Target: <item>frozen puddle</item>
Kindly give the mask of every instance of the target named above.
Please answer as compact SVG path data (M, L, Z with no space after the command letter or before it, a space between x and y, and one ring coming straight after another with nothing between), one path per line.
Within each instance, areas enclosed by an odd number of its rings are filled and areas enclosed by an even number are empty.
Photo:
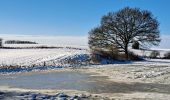
M170 94L170 85L168 84L147 83L120 83L109 81L108 82L107 77L101 76L91 76L90 74L82 73L74 71L70 71L72 72L61 72L41 73L35 73L28 75L16 75L11 77L7 76L0 76L0 86L9 86L14 88L33 89L43 89L62 90L64 89L69 90L76 90L85 91L93 93L123 93L142 92L153 92Z
M23 75L5 76L0 76L0 86L9 86L15 88L33 89L59 89L77 90L86 91L90 91L94 92L91 90L97 91L95 90L99 88L98 85L96 87L96 83L97 85L100 79L101 80L104 78L102 77L98 77L97 80L95 76L91 76L88 74L71 71L72 72L60 72L42 73L34 73L30 75Z

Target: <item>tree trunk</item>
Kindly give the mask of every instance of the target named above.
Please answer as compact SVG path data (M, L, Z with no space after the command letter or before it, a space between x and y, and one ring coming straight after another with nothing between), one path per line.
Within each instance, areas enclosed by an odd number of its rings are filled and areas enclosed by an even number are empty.
M125 49L125 53L127 61L129 58L128 50L128 46L126 44Z

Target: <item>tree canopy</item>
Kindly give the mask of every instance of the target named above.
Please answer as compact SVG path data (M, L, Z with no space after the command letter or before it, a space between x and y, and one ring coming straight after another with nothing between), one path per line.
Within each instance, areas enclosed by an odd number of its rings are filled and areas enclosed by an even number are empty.
M89 33L89 39L88 44L89 42L89 46L92 50L95 49L107 49L113 46L114 46L123 50L123 51L127 56L128 59L128 49L129 45L131 45L136 41L141 45L145 46L152 45L158 45L161 39L160 40L159 29L159 24L157 20L150 11L145 10L141 10L138 8L132 8L126 7L116 12L110 12L106 15L103 16L101 20L101 24L97 27L92 29Z

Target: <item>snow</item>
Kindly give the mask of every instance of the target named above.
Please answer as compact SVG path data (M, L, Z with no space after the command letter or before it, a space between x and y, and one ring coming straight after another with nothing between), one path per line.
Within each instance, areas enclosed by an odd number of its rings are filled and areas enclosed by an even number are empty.
M0 49L0 68L3 69L1 68L11 67L31 68L35 67L35 69L41 67L46 67L47 70L49 68L60 67L58 68L62 67L79 66L79 64L82 65L87 65L86 60L90 59L89 58L89 51L85 49L81 49L65 48L57 48L55 49ZM143 61L135 61L137 62L127 61L123 62L113 61L113 64L110 65L115 66L113 65L121 66L125 66L123 65L132 66L138 66L133 69L132 72L135 72L134 75L135 78L148 78L155 77L169 73L170 73L170 60L166 59L147 59ZM135 53L142 54L139 51L139 50ZM97 67L101 65L95 65L92 67ZM156 67L156 66L160 66L161 67ZM4 70L0 71L3 72Z
M38 43L39 44L4 44L4 46L13 47L28 47L43 46L51 46L66 47L77 47L88 48L88 40L87 36L51 36L47 35L49 36L43 35L13 35L1 34L0 37L3 38L3 41L10 40L17 40L30 41Z
M132 64L130 65L139 66L139 68L134 68L133 72L135 72L135 78L150 78L157 77L162 75L169 74L170 72L170 59L148 59L145 61L139 62L135 62Z
M149 57L152 51L156 50L157 51L161 54L160 55L159 57L164 57L164 54L167 54L165 53L170 52L170 49L157 49L143 50L131 49L129 50L140 56L142 56Z
M59 49L0 49L0 66L4 67L5 66L24 66L28 67L35 66L40 66L45 63L45 65L50 65L57 66L62 59L65 59L69 57L73 57L79 55L81 55L87 53L87 54L89 53L85 50L69 49L65 48L61 48Z

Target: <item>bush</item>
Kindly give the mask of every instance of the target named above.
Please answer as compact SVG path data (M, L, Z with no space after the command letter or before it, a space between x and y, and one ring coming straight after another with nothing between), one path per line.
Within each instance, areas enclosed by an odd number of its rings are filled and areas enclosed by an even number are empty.
M126 55L123 53L119 53L116 49L113 53L113 50L112 52L106 51L108 52L104 51L100 51L94 50L96 51L91 51L91 60L95 63L99 63L104 60L110 61L117 60L118 61L127 60ZM129 52L129 56L128 60L139 61L140 60L144 60L142 58L132 52Z
M159 51L155 51L155 50L151 52L150 57L151 58L158 58L156 57L160 56L160 52Z
M170 51L164 54L164 59L170 59Z
M142 58L132 52L129 52L129 60L137 61L142 60L144 60Z
M135 41L132 45L132 48L135 49L139 49L139 42Z
M98 63L102 61L104 59L111 60L115 59L114 60L118 59L118 55L119 53L117 49L104 50L106 51L99 49L95 49L97 50L92 50L91 53L91 60L96 63Z

